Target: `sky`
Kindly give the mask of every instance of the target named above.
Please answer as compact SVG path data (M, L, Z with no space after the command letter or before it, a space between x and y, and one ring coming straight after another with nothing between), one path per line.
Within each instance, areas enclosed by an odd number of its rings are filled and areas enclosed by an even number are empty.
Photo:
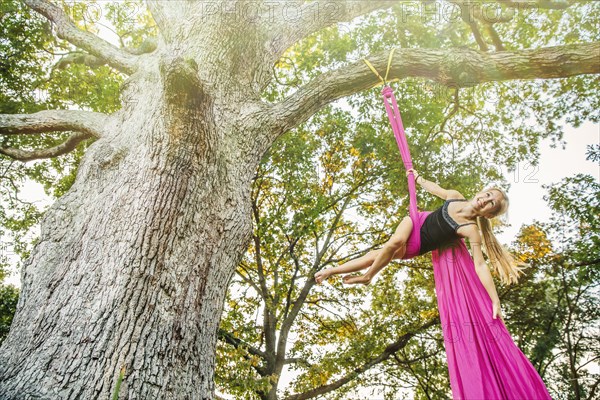
M507 227L504 232L498 235L499 240L504 244L510 244L523 224L530 224L535 221L547 221L550 216L550 209L542 197L548 192L541 186L559 182L564 178L580 173L588 174L600 181L600 164L585 159L588 145L600 143L600 124L586 123L578 128L566 127L564 138L566 142L566 147L551 148L549 139L542 141L539 166L535 168L524 163L520 164L518 169L513 173L503 172L506 178L511 184L508 194L510 201L510 205L508 222L511 226Z

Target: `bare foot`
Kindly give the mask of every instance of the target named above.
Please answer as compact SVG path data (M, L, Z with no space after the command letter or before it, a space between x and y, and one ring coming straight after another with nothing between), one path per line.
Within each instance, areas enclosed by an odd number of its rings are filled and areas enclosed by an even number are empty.
M321 270L314 275L315 280L317 284L321 284L324 281L328 279L331 274L327 271L329 270Z
M359 275L355 276L347 275L343 277L343 282L346 284L361 284L368 285L372 282L371 281L372 278L366 275Z

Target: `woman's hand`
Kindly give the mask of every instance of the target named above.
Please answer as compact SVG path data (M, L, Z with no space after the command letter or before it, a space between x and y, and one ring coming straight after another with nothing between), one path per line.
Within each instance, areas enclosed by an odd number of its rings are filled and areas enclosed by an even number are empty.
M410 173L414 173L413 174L415 177L415 183L417 180L418 176L419 176L417 171L414 169L408 169L406 172L406 176L408 177Z
M501 313L501 308L500 303L498 300L497 302L493 302L493 319L495 319L499 318L503 321Z
M321 270L314 275L315 280L317 284L321 284L330 276L330 272L327 270Z

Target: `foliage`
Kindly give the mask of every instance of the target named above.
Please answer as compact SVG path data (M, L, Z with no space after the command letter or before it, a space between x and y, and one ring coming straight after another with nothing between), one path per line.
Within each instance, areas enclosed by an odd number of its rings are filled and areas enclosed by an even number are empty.
M337 280L330 286L315 288L310 278L319 269L366 252L374 244L381 243L405 212L406 198L397 187L390 194L389 179L405 184L396 149L387 145L390 138L367 124L353 122L350 112L329 108L305 127L284 136L274 145L263 161L256 177L253 196L255 223L254 243L231 285L221 328L253 348L257 348L286 329L285 325L291 321L289 352L278 352L278 357L295 360L289 368L297 377L290 387L295 393L309 390L348 373L378 356L389 341L406 332L418 331L424 322L436 316L435 305L431 303L432 286L422 279L406 294L400 295L394 287L398 283L393 273L385 274L386 285L374 285L368 296L378 300L375 313L365 307L363 290L358 288L343 289ZM269 389L269 384L276 384L280 376L274 376L269 360L251 353L245 345L233 346L229 343L220 346L216 382L236 397L252 398L252 391L263 397ZM414 301L418 294L424 301L410 305L413 318L399 318L406 311L392 307L402 299ZM404 273L412 268L425 268L421 263L411 262L403 267ZM342 399L349 388L345 387L335 394ZM396 217L386 219L379 210L385 210ZM368 380L359 379L351 385L368 384ZM294 308L301 305L300 315L293 317ZM430 276L431 271L419 271L419 278L424 273ZM391 158L396 160L392 170L387 164L392 164ZM423 287L427 287L428 296L424 296ZM398 266L389 269L398 273Z
M515 247L522 258L533 266L536 274L529 274L519 286L505 292L503 300L509 307L507 317L510 332L517 337L517 343L532 355L531 360L549 384L554 399L594 399L594 391L600 381L600 375L594 371L598 363L600 336L600 313L597 306L600 286L597 271L599 261L598 242L600 235L598 220L600 213L600 187L592 176L576 175L548 187L547 201L553 211L552 221L544 224L538 223L522 228Z
M18 289L11 285L5 285L0 282L0 344L2 343L8 334L18 301L19 291Z
M82 53L70 44L55 37L52 26L47 19L32 11L19 0L5 0L0 5L0 89L0 114L31 113L47 109L70 109L74 108L109 113L116 111L120 106L119 94L125 76L107 66L90 66L74 63L63 65L62 61L73 55ZM31 192L30 188L43 188L44 193L52 199L62 196L74 182L79 162L92 140L87 140L79 145L76 150L61 157L22 164L0 154L0 239L5 249L17 257L0 258L0 272L14 269L15 262L26 258L38 234L35 229L41 220L47 204L23 201L23 192ZM84 2L65 2L64 7L77 25L91 32L98 32L106 21L113 26L119 36L121 46L138 47L146 38L155 34L152 21L148 13L143 11L142 2L110 3L88 1ZM2 137L2 146L27 150L52 147L64 141L72 132L35 135L10 135Z

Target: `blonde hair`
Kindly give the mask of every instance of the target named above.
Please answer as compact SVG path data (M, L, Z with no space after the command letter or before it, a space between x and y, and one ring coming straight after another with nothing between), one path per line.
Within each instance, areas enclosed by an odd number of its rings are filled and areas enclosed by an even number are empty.
M517 283L519 278L519 274L523 274L523 270L527 265L517 262L514 258L498 241L493 233L492 225L489 219L484 217L477 217L477 223L482 234L483 246L485 252L495 273L500 279L502 283L506 284ZM486 190L495 190L501 193L503 197L501 206L494 216L494 218L506 212L508 208L508 198L505 192L501 189L494 187Z

